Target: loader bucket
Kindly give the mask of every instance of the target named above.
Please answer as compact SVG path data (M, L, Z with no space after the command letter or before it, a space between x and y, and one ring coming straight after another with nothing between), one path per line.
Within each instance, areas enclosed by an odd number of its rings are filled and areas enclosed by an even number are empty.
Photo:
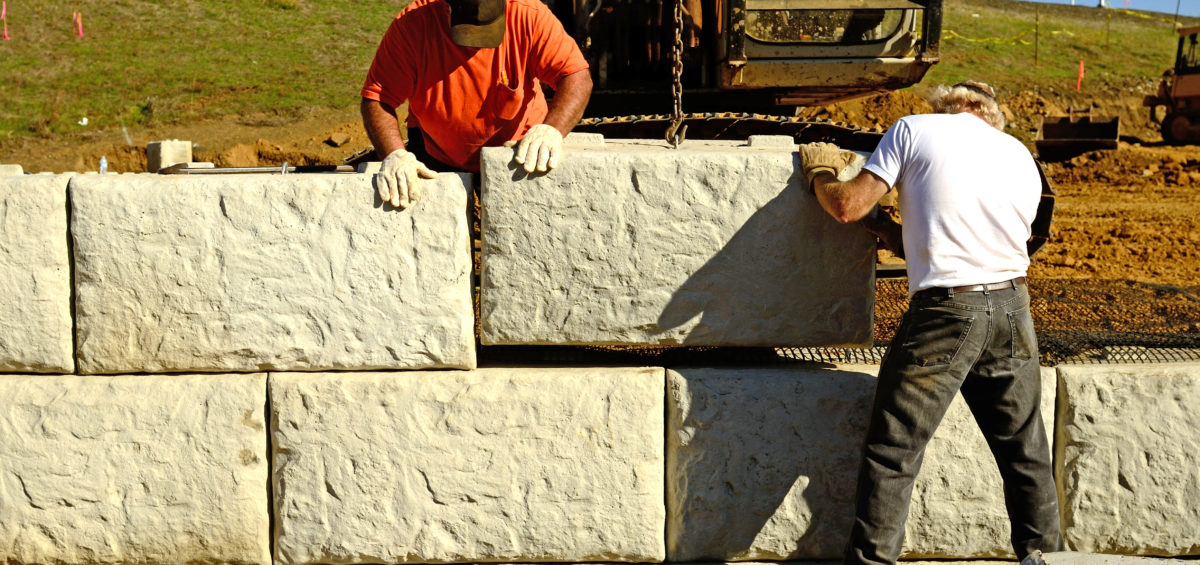
M1043 116L1039 138L1035 143L1040 159L1046 161L1056 161L1068 159L1089 151L1117 148L1119 136L1119 117L1094 119L1091 115L1072 115L1056 117Z

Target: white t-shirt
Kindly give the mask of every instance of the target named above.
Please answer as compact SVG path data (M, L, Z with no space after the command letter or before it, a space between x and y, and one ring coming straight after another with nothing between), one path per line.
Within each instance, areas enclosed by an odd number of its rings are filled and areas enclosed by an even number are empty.
M910 294L931 287L952 287L999 282L1025 275L1030 261L1025 247L1041 196L1041 181L1033 158L1020 141L994 128L972 113L915 115L900 119L887 133L864 167L879 176L890 186L898 186Z

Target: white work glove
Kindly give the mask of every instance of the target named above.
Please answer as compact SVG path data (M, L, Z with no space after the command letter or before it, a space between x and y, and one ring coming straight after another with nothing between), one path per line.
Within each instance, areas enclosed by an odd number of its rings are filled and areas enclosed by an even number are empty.
M555 127L545 124L540 124L532 126L523 138L517 143L514 159L516 163L524 165L524 170L528 173L538 172L543 173L557 167L562 150L563 138L560 132Z
M375 181L379 195L382 201L389 203L397 209L404 209L412 205L420 197L419 184L419 178L430 179L436 178L437 173L424 165L411 153L404 149L397 149L388 155L383 162L380 170L375 176Z
M848 151L843 151L837 146L831 143L820 142L799 145L801 166L812 187L812 181L817 174L824 172L832 173L836 178L843 169L854 161L856 154Z

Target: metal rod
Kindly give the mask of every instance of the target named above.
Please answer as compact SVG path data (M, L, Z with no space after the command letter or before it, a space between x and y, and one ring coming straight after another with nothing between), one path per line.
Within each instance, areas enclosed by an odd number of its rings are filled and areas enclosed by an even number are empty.
M210 174L277 174L332 173L353 173L357 172L356 168L348 165L323 165L301 166L290 166L285 163L282 167L269 166L263 167L200 168L188 168L187 163L181 163L176 165L158 170L158 174L177 175Z

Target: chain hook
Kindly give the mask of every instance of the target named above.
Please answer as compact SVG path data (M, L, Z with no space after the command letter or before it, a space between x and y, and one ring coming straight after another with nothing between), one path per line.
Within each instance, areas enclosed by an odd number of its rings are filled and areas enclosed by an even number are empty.
M684 122L682 108L682 86L681 79L683 68L683 43L682 39L683 17L683 0L675 0L674 7L674 34L672 80L673 116L672 122L666 133L666 139L676 150L682 142L686 133L686 126Z

